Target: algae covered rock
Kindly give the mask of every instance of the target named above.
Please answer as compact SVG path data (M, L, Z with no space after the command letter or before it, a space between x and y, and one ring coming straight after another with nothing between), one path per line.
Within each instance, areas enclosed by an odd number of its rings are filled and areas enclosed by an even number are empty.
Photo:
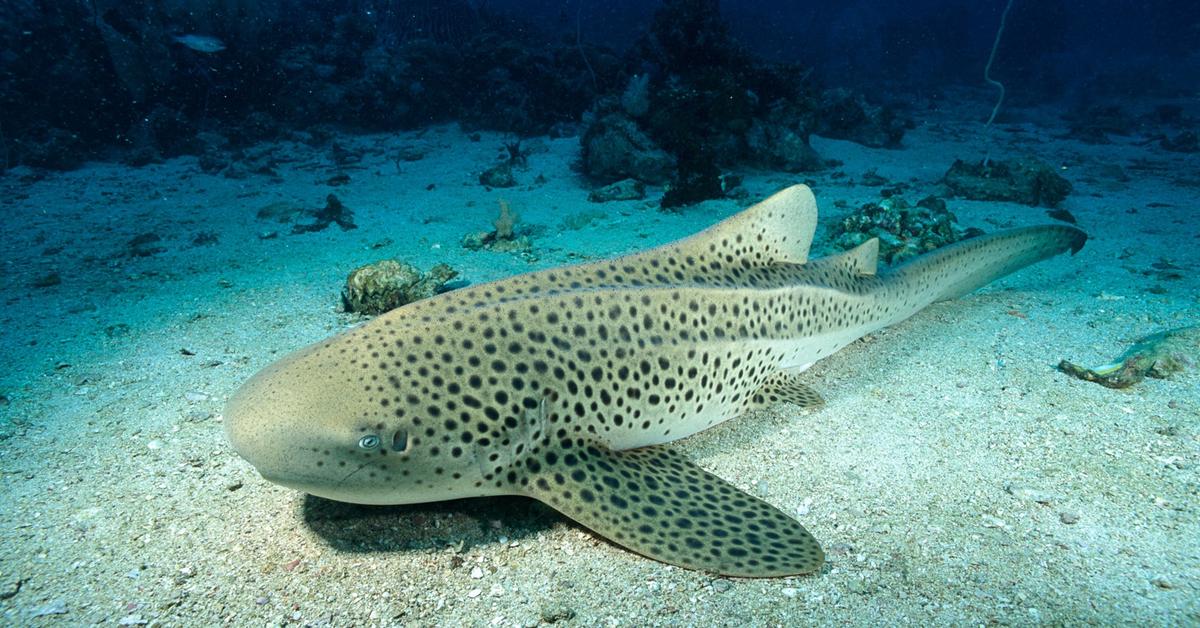
M146 232L138 235L131 239L128 243L128 252L130 256L137 257L148 257L165 252L167 249L161 245L162 237L156 233L152 232Z
M745 134L747 146L750 152L748 162L757 167L780 170L793 173L817 171L824 167L824 162L816 151L810 144L806 131L798 130L787 124L774 121L755 120Z
M343 303L347 312L359 313L369 315L378 315L405 304L434 296L443 290L446 283L458 275L457 271L444 264L435 265L428 273L423 274L414 266L395 259L388 259L360 267L351 272L342 293Z
M632 200L640 200L645 198L645 185L636 179L628 178L594 190L589 193L588 200L595 203L601 203L613 201Z
M660 202L660 209L671 211L708 200L721 198L724 193L720 172L710 151L702 147L693 152L681 153L675 175L667 186Z
M513 169L511 163L502 163L491 167L480 174L479 180L482 185L492 188L506 188L516 186L516 181L513 173Z
M880 238L879 257L891 265L964 238L979 235L980 231L976 229L960 230L955 225L956 217L948 211L943 200L930 196L919 201L916 206L911 206L902 197L894 196L875 203L867 203L835 225L833 232L835 245L845 250L853 248L872 238Z
M1160 141L1160 145L1163 149L1174 152L1187 153L1193 153L1200 152L1200 139L1195 132L1189 130L1181 133L1173 137L1164 136Z
M825 137L849 140L867 146L877 148L895 148L899 146L907 128L911 126L911 122L904 119L891 107L872 104L860 93L845 89L835 88L826 91L821 95L815 133Z
M312 212L296 203L285 201L277 201L266 205L258 209L256 213L256 219L261 221L278 223L283 224L294 222L303 217L311 214Z
M633 178L654 185L667 183L675 167L675 159L653 142L647 134L643 132L633 120L620 113L611 113L596 120L581 137L583 167L588 176L600 181L612 182L627 178Z
M64 171L76 169L83 164L86 153L83 142L79 135L59 128L49 128L39 132L35 132L22 141L15 142L16 150L22 163L30 166Z
M956 160L942 180L953 195L972 200L1007 201L1033 206L1056 207L1072 190L1072 184L1057 173L1053 167L1037 159L1028 158L1012 160L971 163Z

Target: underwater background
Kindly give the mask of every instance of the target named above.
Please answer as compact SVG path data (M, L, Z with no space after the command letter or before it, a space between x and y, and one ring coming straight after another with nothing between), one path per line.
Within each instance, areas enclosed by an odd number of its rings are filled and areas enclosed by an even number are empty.
M892 625L1200 625L1200 279L1200 216L1200 7L1180 0L916 2L427 0L0 0L0 286L0 623L7 625ZM403 303L533 270L618 256L688 236L796 182L812 186L821 210L812 257L831 255L879 237L881 263L894 264L969 236L1038 223L1073 223L1090 235L1083 251L1044 262L848 346L804 374L827 402L814 412L783 405L749 414L668 446L801 521L824 544L828 562L819 575L761 580L725 578L664 565L621 549L532 499L485 498L405 506L364 507L327 501L267 482L228 445L222 425L225 402L253 374L290 351L350 328Z

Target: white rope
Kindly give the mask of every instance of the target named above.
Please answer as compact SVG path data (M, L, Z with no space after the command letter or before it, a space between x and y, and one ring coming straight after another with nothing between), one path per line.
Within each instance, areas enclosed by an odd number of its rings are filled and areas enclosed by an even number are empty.
M1005 97L1005 89L1004 84L990 77L990 72L997 53L998 47L1003 33L1005 29L1007 17L1013 5L1014 0L1009 0L1002 14L999 27L984 71L984 75L985 81L997 87L999 91L999 97L984 127L990 126L996 117Z

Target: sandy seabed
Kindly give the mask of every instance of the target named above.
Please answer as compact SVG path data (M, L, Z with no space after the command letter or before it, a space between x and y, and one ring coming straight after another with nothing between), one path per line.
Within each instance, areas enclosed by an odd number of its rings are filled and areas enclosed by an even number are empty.
M1032 154L1061 167L1076 189L1064 204L1092 238L1078 255L1054 258L856 343L811 368L806 380L826 396L827 406L811 413L783 406L750 414L672 445L707 469L798 517L828 550L828 565L818 576L759 580L727 579L667 566L622 550L531 499L489 498L414 506L359 507L313 498L266 482L227 445L222 428L223 405L243 380L284 353L362 322L340 311L339 290L351 268L391 256L423 268L446 261L474 284L529 270L635 251L691 233L788 184L807 180L823 209L814 254L830 254L828 227L856 206L879 198L879 187L860 182L867 172L910 185L911 202L933 192L954 158L981 159L980 123L953 111L931 111L897 151L813 138L819 153L843 164L813 175L747 172L745 201L712 201L678 214L661 213L648 201L589 204L586 185L570 167L578 155L578 139L535 139L518 188L487 190L477 174L495 162L505 137L485 134L476 142L453 126L402 134L338 138L363 160L338 167L324 149L284 142L272 146L278 177L225 178L203 174L192 157L136 169L106 163L40 178L20 169L0 178L5 226L0 393L0 623L11 625L595 625L1200 624L1200 377L1194 369L1120 392L1069 378L1052 368L1061 359L1099 365L1145 334L1200 322L1200 224L1194 214L1200 160L1125 138L1098 147L1065 139L1052 113L1029 108L991 131L993 157ZM275 202L318 208L331 191L355 212L358 230L291 235L288 226L256 220L256 211ZM534 228L534 258L462 248L463 234L488 229L502 197ZM1050 221L1041 208L949 199L960 224L988 230ZM160 235L157 254L131 257L127 242L147 231ZM425 154L415 162L395 159L401 148ZM325 183L338 172L351 176L340 188Z

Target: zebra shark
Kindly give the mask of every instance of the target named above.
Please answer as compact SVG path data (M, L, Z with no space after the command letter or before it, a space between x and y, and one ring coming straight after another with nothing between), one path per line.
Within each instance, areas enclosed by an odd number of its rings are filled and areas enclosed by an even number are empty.
M1015 229L960 241L889 269L879 269L877 239L835 256L807 259L818 215L811 189L797 184L691 237L616 259L534 272L450 292L394 309L358 327L299 350L255 374L231 398L223 419L232 446L267 480L328 499L365 504L406 504L490 495L521 495L536 498L616 544L662 562L729 576L768 577L816 572L825 560L820 545L798 520L697 466L674 449L661 446L776 401L818 407L822 397L798 379L799 372L864 335L905 319L935 301L958 296L1035 262L1083 246L1087 235L1072 226L1049 225Z

